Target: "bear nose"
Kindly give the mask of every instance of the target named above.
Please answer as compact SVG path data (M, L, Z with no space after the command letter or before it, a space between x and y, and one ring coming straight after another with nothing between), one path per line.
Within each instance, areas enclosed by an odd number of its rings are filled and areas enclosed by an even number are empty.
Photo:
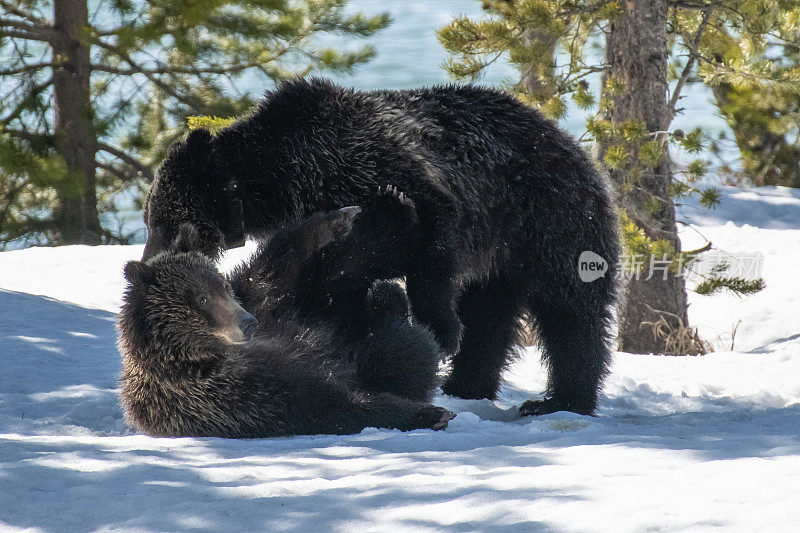
M164 249L164 239L165 233L163 227L159 226L156 226L152 228L148 228L148 234L142 258L142 262L156 255Z
M239 327L243 333L246 339L250 339L258 326L258 320L252 315L250 313L244 312L239 321Z
M159 251L152 241L148 240L146 244L143 252L142 261L145 261L150 258L154 256Z

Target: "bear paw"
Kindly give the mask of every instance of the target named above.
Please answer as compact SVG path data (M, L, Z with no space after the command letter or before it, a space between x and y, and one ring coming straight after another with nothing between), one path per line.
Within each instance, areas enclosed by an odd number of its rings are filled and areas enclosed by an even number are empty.
M527 400L521 406L519 410L520 416L537 416L544 415L560 411L567 411L585 415L593 415L593 409L586 407L579 407L568 402L561 401L551 397Z
M403 288L397 283L385 280L376 280L368 290L366 300L367 309L373 318L400 318L407 319L409 316L409 302L406 294Z
M370 197L365 206L364 212L366 217L377 217L377 221L382 221L391 220L393 224L410 225L416 225L417 221L417 215L415 203L412 200L396 187L392 185L387 185L384 187L379 187L376 193Z
M306 253L311 254L323 248L332 242L346 237L352 230L354 221L362 210L359 206L350 206L339 209L313 215L301 226L301 234Z

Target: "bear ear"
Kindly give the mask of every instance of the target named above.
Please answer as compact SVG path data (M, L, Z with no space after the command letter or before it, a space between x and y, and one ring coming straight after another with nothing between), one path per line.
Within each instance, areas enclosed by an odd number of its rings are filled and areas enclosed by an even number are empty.
M201 186L207 185L210 175L213 155L212 136L208 130L200 128L192 130L187 137L185 141L181 164L185 173L185 178L190 185Z
M171 246L172 250L178 252L191 252L199 249L200 243L200 238L198 230L193 224L184 221L179 228L178 233Z
M127 281L132 284L138 283L149 284L154 281L154 271L152 267L143 262L134 260L127 263L124 268L124 276Z
M190 131L190 132L186 139L186 145L191 155L195 157L201 157L210 155L212 136L208 130L202 128L198 128Z

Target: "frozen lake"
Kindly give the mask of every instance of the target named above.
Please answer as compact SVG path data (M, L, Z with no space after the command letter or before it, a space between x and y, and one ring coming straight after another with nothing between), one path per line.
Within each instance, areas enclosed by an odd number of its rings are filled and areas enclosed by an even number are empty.
M324 42L341 48L354 49L366 43L373 45L378 53L373 60L357 68L352 75L331 76L339 83L361 89L393 88L398 89L450 82L447 73L440 67L448 55L436 39L436 30L449 22L459 13L478 17L481 13L480 2L473 0L441 0L437 2L414 0L403 0L387 3L364 0L350 0L347 10L372 15L388 11L394 20L389 28L368 39L360 40L339 36L327 37ZM681 128L687 131L701 125L714 136L727 127L711 102L711 92L702 87L686 87L681 105L686 110L673 121L672 129ZM506 62L498 61L490 67L479 83L496 86L518 77L516 70ZM584 134L586 113L571 107L569 114L560 124L577 137ZM134 242L144 242L144 232L139 211L126 211L118 214L125 222L127 231L139 230ZM251 79L242 87L256 97L269 87L263 80ZM724 153L728 159L737 155L732 146L725 146ZM599 93L599 76L591 82L595 94ZM672 153L681 160L682 154Z
M390 27L371 38L357 43L368 42L376 48L377 56L372 61L358 68L352 76L340 76L335 78L341 83L363 89L390 88L407 88L451 81L440 65L449 56L436 39L436 30L450 22L457 14L465 14L471 17L481 16L482 11L478 0L442 0L435 2L412 0L403 0L387 3L364 0L349 0L348 9L370 15L389 11L394 21ZM686 109L683 114L675 119L673 127L688 130L700 125L716 132L727 127L724 122L715 112L710 91L697 87L691 87L683 91L686 96L680 105ZM518 77L516 70L506 62L498 61L491 66L481 82L490 85L498 85L509 79L514 80ZM573 110L561 124L578 137L584 132L584 113ZM340 39L344 46L351 46L352 40ZM596 79L593 85L596 93L599 85Z

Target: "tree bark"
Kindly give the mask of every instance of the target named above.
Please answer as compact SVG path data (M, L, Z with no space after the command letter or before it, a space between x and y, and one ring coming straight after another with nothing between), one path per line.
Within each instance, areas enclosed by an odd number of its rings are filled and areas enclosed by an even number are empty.
M555 60L555 49L557 42L556 36L541 31L531 30L526 30L523 37L530 45L538 46L541 51L538 62L527 66L527 70L523 70L521 78L521 84L534 99L544 102L554 94Z
M604 118L616 124L637 119L645 122L648 132L664 131L669 125L667 70L668 62L667 35L668 8L665 0L623 0L623 13L612 21L606 44L606 60L609 68L603 78L604 96L612 105ZM672 328L688 327L686 292L683 279L672 272L657 271L648 279L651 257L644 257L644 270L625 284L618 313L620 350L633 353L666 353L665 339L655 337L653 328L643 323L656 321L663 317ZM638 160L636 148L632 150L625 168L609 171L618 192L619 204L628 216L652 239L667 239L678 252L680 247L675 220L675 210L670 192L671 172L667 145L664 141L662 161L655 168L647 166ZM609 91L606 84L610 75L623 85L621 91ZM601 160L612 143L601 143L598 147ZM649 137L660 140L660 134Z
M91 68L89 45L82 41L81 33L88 24L88 8L86 0L54 0L54 28L60 37L53 42L54 62L64 63L54 69L54 137L56 150L66 163L69 178L57 188L58 203L55 214L59 234L55 239L61 244L96 244L100 242L101 229L97 209L95 173L96 138L92 125L92 115L90 85Z

